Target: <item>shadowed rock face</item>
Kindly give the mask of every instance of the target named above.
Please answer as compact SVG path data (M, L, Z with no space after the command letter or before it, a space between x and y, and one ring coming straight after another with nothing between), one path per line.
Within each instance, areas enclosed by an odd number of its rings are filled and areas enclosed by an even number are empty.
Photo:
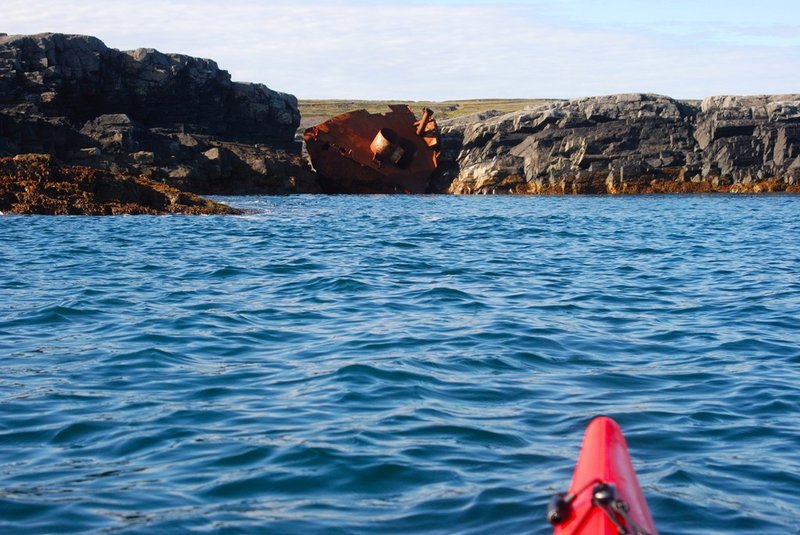
M46 117L63 117L77 126L104 114L125 114L145 128L179 128L185 131L218 136L230 141L253 143L291 144L300 120L296 97L271 90L262 84L233 83L228 72L219 69L215 61L176 54L165 54L152 49L142 49L126 52L110 49L95 37L56 34L0 37L0 106L14 106L15 111Z
M458 193L626 193L716 191L793 191L800 180L800 95L749 97L709 97L699 106L658 95L630 94L562 101L513 113L442 122L442 167L446 169L433 185L435 191Z
M95 37L57 34L43 34L27 36L0 36L0 157L32 152L53 154L61 160L116 172L139 174L198 193L280 193L317 190L315 177L305 167L293 138L300 120L296 97L269 89L265 85L232 82L227 71L220 70L214 61L147 49L124 52L108 48Z

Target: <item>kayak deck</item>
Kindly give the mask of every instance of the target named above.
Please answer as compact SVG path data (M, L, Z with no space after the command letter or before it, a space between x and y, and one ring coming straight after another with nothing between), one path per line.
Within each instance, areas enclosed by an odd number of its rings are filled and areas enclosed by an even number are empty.
M633 467L624 435L616 422L608 417L602 416L596 418L588 425L570 487L566 495L556 495L551 503L548 518L554 526L554 535L580 534L609 535L622 533L656 535L657 531Z

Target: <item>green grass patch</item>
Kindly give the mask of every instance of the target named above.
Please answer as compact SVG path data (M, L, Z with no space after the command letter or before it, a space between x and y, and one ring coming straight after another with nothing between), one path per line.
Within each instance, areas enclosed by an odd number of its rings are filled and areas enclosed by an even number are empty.
M423 108L427 107L434 111L434 117L440 120L458 117L489 110L498 110L504 112L510 112L520 110L532 106L554 102L556 99L485 99L440 101L384 101L362 100L299 100L299 107L302 118L301 129L315 125L337 115L353 110L364 109L372 113L382 113L388 111L388 104L408 104L419 117Z

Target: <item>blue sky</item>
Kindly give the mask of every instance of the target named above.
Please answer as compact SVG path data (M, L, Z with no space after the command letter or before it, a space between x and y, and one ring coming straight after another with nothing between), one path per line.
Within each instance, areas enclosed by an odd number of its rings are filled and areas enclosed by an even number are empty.
M3 0L0 32L13 33L63 32L96 35L112 48L127 49L149 47L214 59L237 80L259 82L302 98L344 98L437 100L471 98L565 98L627 92L655 92L679 98L697 98L720 94L800 93L800 3L796 0L707 0L658 2L654 0L519 0L496 3L481 0L357 1L308 1L205 0L166 2L151 0L122 1L108 0Z

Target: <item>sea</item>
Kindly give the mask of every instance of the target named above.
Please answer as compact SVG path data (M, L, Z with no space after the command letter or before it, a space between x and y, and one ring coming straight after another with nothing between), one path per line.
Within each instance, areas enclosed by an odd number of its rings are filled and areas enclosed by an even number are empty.
M552 494L567 490L587 423L596 415L611 415L624 431L644 494L661 534L800 534L800 196L265 196L216 198L248 212L241 216L84 217L0 216L0 533L549 534L545 507Z

